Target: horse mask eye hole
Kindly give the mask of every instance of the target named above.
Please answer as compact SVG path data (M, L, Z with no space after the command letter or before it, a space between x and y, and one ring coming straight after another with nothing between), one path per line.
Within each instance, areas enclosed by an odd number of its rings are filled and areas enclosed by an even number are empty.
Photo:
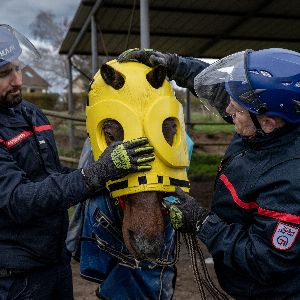
M177 126L176 119L172 117L165 119L162 125L162 130L164 137L168 144L172 146L174 141L174 136L176 135L177 131Z
M102 129L104 133L105 140L108 146L109 145L113 143L113 142L122 141L124 140L124 131L121 125L118 121L114 120L108 120L104 122L102 126Z

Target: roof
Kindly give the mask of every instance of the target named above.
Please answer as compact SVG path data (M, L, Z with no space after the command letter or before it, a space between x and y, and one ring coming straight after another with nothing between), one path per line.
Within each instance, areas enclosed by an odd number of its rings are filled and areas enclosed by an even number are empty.
M259 49L275 47L284 48L300 52L300 6L298 0L290 0L286 2L279 0L210 0L149 0L150 40L151 48L166 52L174 52L184 56L219 58L237 51L247 49ZM129 48L140 47L140 13L138 0L102 0L95 14L98 30L98 43L99 55L109 54L114 57ZM68 54L80 31L92 10L94 5L99 0L81 0L81 1L60 49L60 54ZM78 45L74 49L74 54L91 55L91 30L89 25ZM133 4L137 2L132 20ZM130 27L130 35L127 34Z
M44 79L35 71L29 66L25 66L22 70L23 86L25 87L29 86L32 87L47 88L51 85Z

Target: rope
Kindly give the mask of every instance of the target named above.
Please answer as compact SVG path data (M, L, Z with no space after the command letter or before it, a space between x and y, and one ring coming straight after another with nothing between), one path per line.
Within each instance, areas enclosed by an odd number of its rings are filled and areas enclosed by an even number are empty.
M121 251L115 249L95 234L94 235L93 233L92 238L86 237L81 237L80 240L85 241L96 243L97 246L102 250L117 258L119 260L124 264L134 268L139 268L140 266L141 261L138 260L134 258L131 254L127 253L124 253L121 249ZM154 260L144 260L150 262L162 267L175 265L178 261L179 260L180 246L180 239L179 232L175 230L175 256L173 260L171 261L166 260L168 259L158 258Z
M206 296L205 289L212 296L214 300L229 300L229 298L216 287L211 278L208 272L203 253L196 238L195 234L183 234L184 241L190 256L192 264L194 276L200 295L201 299L206 300ZM81 237L81 240L96 242L99 248L109 253L118 259L124 264L130 267L136 268L140 268L140 261L137 260L129 254L121 252L111 247L110 247L108 243L101 239L97 235L93 235L93 238ZM175 231L175 255L173 260L169 261L166 259L157 258L157 259L149 261L159 266L172 266L177 263L179 259L180 249L180 235L179 231ZM203 274L200 273L197 258L198 253L201 269Z
M204 292L204 287L201 281L201 277L199 271L197 267L196 253L193 248L193 245L190 240L190 235L186 234L183 235L188 252L189 252L192 264L194 276L196 282L199 290L201 299L206 299L205 290Z
M96 25L99 32L100 37L102 46L103 46L103 48L106 58L106 62L109 61L109 55L106 45L102 31L99 23L97 19L96 18L95 16L96 21Z
M204 300L207 299L204 288L208 291L211 296L216 300L229 300L227 296L218 289L213 282L209 275L205 261L204 256L195 235L193 234L185 234L183 235L186 245L187 249L191 258L194 276L196 282L202 299ZM197 255L198 254L202 271L204 274L204 278L199 270L197 259Z
M78 67L76 66L72 59L72 58L70 59L71 65L73 68L74 68L82 75L87 79L90 81L92 80L92 77L91 76L87 74Z
M155 263L159 266L171 266L175 265L178 261L179 260L180 246L180 235L178 231L175 231L175 255L174 260L170 261L166 260L167 259L162 259L158 258L153 261Z
M133 7L131 13L129 24L126 40L125 45L125 49L123 50L127 50L128 49L129 39L131 31L133 20L134 15L135 11L136 4L136 0L133 0Z

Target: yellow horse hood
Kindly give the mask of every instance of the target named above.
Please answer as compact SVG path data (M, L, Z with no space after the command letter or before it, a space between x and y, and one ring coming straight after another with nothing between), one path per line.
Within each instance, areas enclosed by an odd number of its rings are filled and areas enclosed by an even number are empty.
M152 163L152 171L141 173L131 174L126 177L116 181L108 181L107 186L113 197L146 191L174 192L176 186L180 186L183 190L188 191L189 185L186 172L186 168L189 164L187 144L186 142L183 110L181 104L175 97L170 83L166 80L166 70L161 65L153 69L137 62L119 63L115 59L103 65L96 74L92 83L86 110L87 122L87 131L90 138L95 160L97 160L107 146L103 128L104 121L115 120L122 126L124 133L124 141L130 140L144 136L148 137L150 145L154 146L156 159ZM164 121L170 118L176 121L176 132L171 145L167 141L162 130Z

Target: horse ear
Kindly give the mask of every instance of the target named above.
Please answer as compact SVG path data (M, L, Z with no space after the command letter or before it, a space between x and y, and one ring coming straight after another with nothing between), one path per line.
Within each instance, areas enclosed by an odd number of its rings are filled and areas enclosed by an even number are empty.
M155 67L149 72L148 72L146 76L147 80L150 84L150 85L156 89L160 88L162 86L167 74L167 68L161 65L159 65Z
M110 85L111 86L115 89L118 90L123 87L123 86L125 82L124 76L121 73L110 66L106 64L103 64L100 69L100 72L102 77L106 84Z

